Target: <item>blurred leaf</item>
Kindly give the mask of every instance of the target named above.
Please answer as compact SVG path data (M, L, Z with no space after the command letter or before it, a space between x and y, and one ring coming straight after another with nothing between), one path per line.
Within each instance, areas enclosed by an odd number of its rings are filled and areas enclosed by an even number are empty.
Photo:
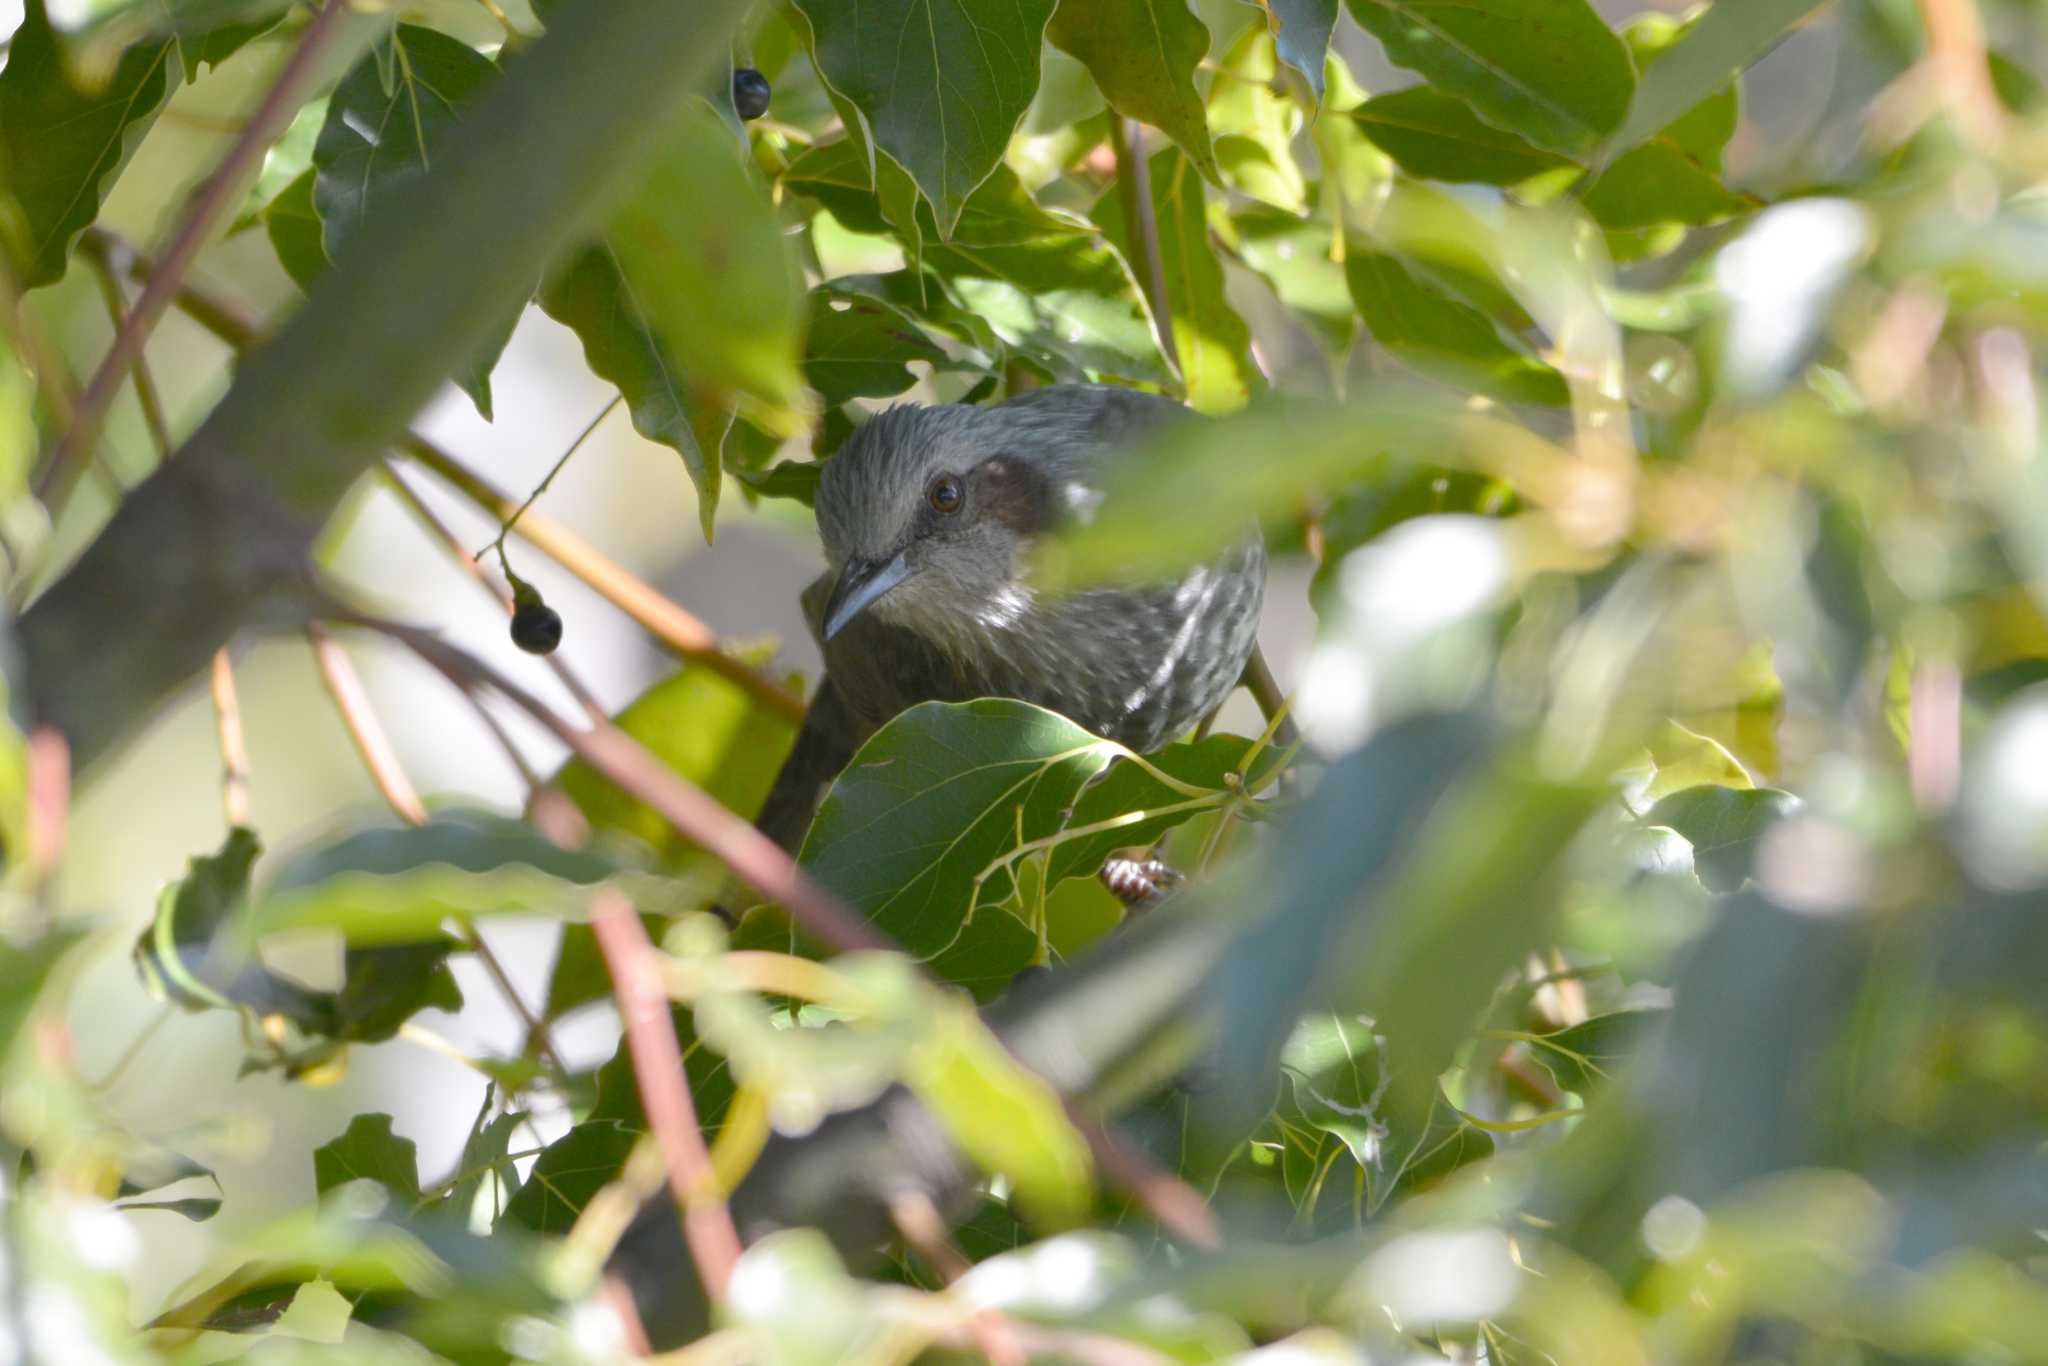
M1626 120L1611 141L1610 150L1625 150L1643 142L1728 84L1735 75L1763 55L1792 27L1819 6L1820 0L1748 0L1743 4L1710 6L1657 61L1655 79L1640 82Z
M1359 312L1376 340L1397 358L1419 371L1512 402L1564 405L1570 397L1564 379L1555 369L1512 345L1486 315L1428 285L1393 256L1354 244L1346 255L1346 277Z
M1215 181L1218 173L1202 102L1193 79L1210 46L1210 33L1184 0L1063 0L1045 32L1049 41L1085 64L1113 108L1121 115L1157 127L1175 141L1202 177Z
M797 9L807 21L816 65L828 85L859 109L875 144L909 172L936 212L937 237L950 237L970 195L996 167L1038 87L1041 43L1055 0L1021 0L997 9L964 0L884 0L864 4L849 0L798 0Z
M102 88L84 88L68 67L43 0L26 0L22 20L9 42L5 67L0 69L0 167L20 218L3 237L23 289L53 283L63 276L71 244L96 218L102 199L167 100L178 58L175 42L145 42L126 50Z
M829 790L802 848L801 864L939 975L985 996L1000 990L1035 953L1035 935L1001 907L1016 886L1008 867L992 867L1010 849L1058 831L1083 785L1124 751L1048 711L1016 701L987 699L963 704L921 703L889 722L866 743Z
M44 987L66 954L87 936L84 931L75 929L53 929L25 943L18 943L0 935L0 981L7 983L7 989L0 993L0 1064L4 1064L15 1039L38 1005Z
M794 740L794 727L726 677L700 665L690 665L654 684L612 719L617 726L650 750L670 770L748 820L756 814ZM670 870L711 870L719 866L655 812L577 759L570 759L553 780L598 831L622 832L647 845Z
M962 308L1011 344L1072 374L1085 373L1145 381L1166 379L1148 316L1126 265L1091 224L1061 216L1037 205L1008 168L999 166L966 203L950 240L941 241L927 209L918 210L928 233L922 264L945 280ZM792 164L782 179L790 189L819 201L850 228L877 233L894 231L876 199L855 147L841 140L808 150Z
M1251 355L1249 330L1225 297L1223 272L1209 244L1204 185L1180 150L1168 148L1151 157L1149 179L1161 261L1171 313L1171 326L1189 404L1202 412L1219 413L1241 408L1264 383ZM1127 259L1137 259L1119 195L1107 194L1098 202L1094 218Z
M124 1212L158 1211L176 1214L192 1222L205 1222L217 1214L222 1204L220 1197L191 1197L158 1201L122 1201L114 1207Z
M870 298L823 288L812 292L806 354L803 363L805 378L827 406L836 406L856 397L889 398L910 387L916 378L907 367L912 361L943 365L947 357L902 311Z
M420 1194L415 1143L392 1133L392 1117L381 1112L355 1115L342 1135L313 1151L315 1188L323 1194L342 1184L359 1180L371 1181L385 1188L393 1202L391 1213L402 1218L419 1204Z
M302 291L309 291L313 283L327 268L322 226L314 202L315 173L309 168L297 177L263 208L261 220L281 266Z
M1696 869L1701 881L1712 891L1726 893L1738 889L1750 873L1758 841L1769 826L1800 808L1798 797L1775 789L1738 789L1721 786L1699 786L1680 791L1659 800L1643 818L1646 825L1671 827L1692 844Z
M344 954L343 985L335 995L330 1036L339 1041L379 1042L393 1037L405 1022L422 1009L439 1009L453 1013L462 1009L463 996L445 960L458 946L454 940L439 936L425 942L351 948Z
M1385 1085L1376 1039L1368 1020L1319 1012L1304 1017L1296 1026L1280 1057L1299 1118L1320 1131L1340 1139L1360 1167L1369 1170L1378 1166L1386 1133L1378 1113Z
M779 462L758 474L741 471L736 475L748 488L763 497L784 498L812 507L822 466L819 462L788 460Z
M1594 1016L1558 1032L1542 1035L1541 1044L1531 1048L1530 1055L1547 1070L1563 1090L1584 1094L1611 1080L1614 1073L1636 1055L1650 1030L1664 1018L1662 1010L1621 1010Z
M1230 187L1290 213L1303 214L1307 209L1307 184L1292 151L1303 118L1296 102L1278 91L1278 63L1273 40L1262 25L1248 30L1224 56L1217 73L1208 108L1209 127L1216 135L1216 152Z
M1702 224L1718 221L1759 207L1757 201L1727 189L1713 173L1661 138L1634 149L1613 162L1583 194L1580 201L1604 227L1620 230L1666 223Z
M1753 788L1756 784L1738 760L1718 742L1668 719L1652 736L1647 746L1656 770L1641 799L1653 803L1684 789L1706 785L1740 789Z
M787 409L799 400L802 312L801 279L773 210L738 155L730 133L708 109L693 105L662 141L662 150L639 185L613 213L606 238L632 298L670 355L703 385L757 401L771 411Z
M1535 146L1513 132L1483 121L1462 101L1426 84L1370 99L1351 112L1351 117L1370 139L1411 175L1437 180L1508 185L1573 164L1569 158Z
M1337 18L1338 0L1263 0L1279 57L1303 77L1319 102L1325 92L1325 59Z
M433 152L444 144L462 114L499 76L495 64L466 45L432 29L400 23L388 40L397 75L388 87L379 74L375 52L358 62L333 92L312 158L316 174L312 200L323 228L326 256L333 260L370 214L380 212L429 170ZM454 378L488 421L492 412L490 375L517 321L517 310Z
M516 1195L508 1202L501 1221L541 1234L560 1236L568 1231L593 1195L616 1177L641 1134L611 1118L580 1123L542 1152Z
M709 542L719 501L722 447L732 414L703 394L673 358L623 273L617 253L606 239L577 252L544 283L536 299L543 311L578 335L591 373L613 384L624 397L635 428L642 436L669 446L681 454L696 491L700 525Z
M1080 1221L1092 1203L1091 1160L1086 1142L1069 1121L1057 1093L1041 1079L1020 1065L965 1005L955 1000L934 1000L925 1040L912 1054L907 1082L939 1118L964 1153L988 1172L1007 1179L1026 1214L1038 1223L1058 1228Z
M467 1218L470 1208L488 1177L495 1173L504 1197L508 1199L517 1193L521 1183L516 1168L508 1156L513 1135L530 1117L520 1111L496 1115L472 1134L465 1144L457 1169L457 1178L447 1199L457 1217Z
M1636 84L1626 47L1584 0L1499 0L1482 7L1442 6L1422 0L1347 0L1353 17L1382 44L1392 61L1420 72L1432 86L1467 102L1489 123L1515 130L1542 147L1569 153L1585 151L1623 122Z
M689 1007L677 1006L671 1010L671 1023L675 1031L698 1120L708 1139L717 1135L735 1091L735 1080L727 1060L698 1037L694 1013ZM622 1037L611 1058L595 1073L596 1098L586 1119L592 1120L615 1120L635 1132L646 1131L647 1125L628 1042Z
M1309 327L1327 351L1340 355L1348 349L1356 332L1357 320L1341 262L1333 255L1334 234L1330 224L1262 207L1248 207L1229 220L1236 237L1232 244L1245 263L1271 286L1278 299Z

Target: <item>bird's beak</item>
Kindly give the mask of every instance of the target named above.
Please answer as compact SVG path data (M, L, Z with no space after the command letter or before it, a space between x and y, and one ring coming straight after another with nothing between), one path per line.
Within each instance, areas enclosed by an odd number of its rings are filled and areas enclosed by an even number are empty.
M836 582L825 607L822 630L824 639L829 641L862 612L907 578L911 572L904 554L900 553L885 561L849 559Z

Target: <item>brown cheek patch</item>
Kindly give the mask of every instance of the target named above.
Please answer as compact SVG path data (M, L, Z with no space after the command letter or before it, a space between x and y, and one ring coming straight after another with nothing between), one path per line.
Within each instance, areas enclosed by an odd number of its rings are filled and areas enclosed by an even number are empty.
M983 461L973 472L973 497L982 516L999 521L1021 535L1036 535L1053 525L1056 508L1050 483L1039 471L1007 456L998 455Z

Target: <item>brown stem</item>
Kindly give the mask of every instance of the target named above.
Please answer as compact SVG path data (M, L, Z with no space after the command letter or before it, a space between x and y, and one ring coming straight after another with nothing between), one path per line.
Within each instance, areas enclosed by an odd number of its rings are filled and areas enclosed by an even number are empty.
M139 404L159 460L167 459L174 447L159 394L148 366L146 353L138 352L131 370L131 377ZM116 334L126 325L128 306L118 277L109 261L101 254L89 253L88 257Z
M1299 743L1300 737L1291 717L1281 715L1287 700L1260 647L1256 643L1244 669L1243 684L1252 694L1266 720L1271 725L1277 716L1281 719L1274 731L1273 743L1283 750Z
M654 950L629 899L619 890L606 886L592 899L591 928L609 969L645 1114L663 1154L672 1193L683 1212L684 1232L707 1295L714 1306L722 1303L741 1250L740 1240L719 1188L694 1110Z
M48 915L47 898L66 846L71 780L69 751L63 734L48 726L36 728L27 739L27 784L26 823L27 863L36 902Z
M327 0L314 17L293 54L229 150L197 192L186 215L81 396L76 411L35 491L48 503L60 506L75 481L80 464L97 443L107 406L132 365L142 353L150 332L177 294L198 253L231 204L231 199L265 151L284 131L305 96L325 54L351 10L348 0Z
M525 711L598 772L657 812L675 829L725 863L737 877L765 897L785 907L805 930L835 951L894 950L901 948L798 867L789 855L744 820L666 767L637 741L608 722L595 722L587 729L576 728L509 678L429 631L338 610L335 617L377 630L399 640L462 688L488 687Z
M1138 277L1152 311L1162 350L1176 372L1180 370L1158 228L1149 182L1149 167L1142 153L1140 128L1134 122L1113 114L1109 121L1110 139L1117 163L1117 189L1127 228L1127 238L1139 253Z
M1068 1116L1089 1144L1096 1164L1105 1176L1140 1202L1159 1225L1189 1245L1211 1251L1222 1246L1222 1236L1211 1209L1200 1193L1181 1178L1157 1166L1149 1157L1122 1141L1098 1119L1068 1104Z
M346 653L318 623L309 623L305 629L324 683L358 753L383 798L402 819L415 826L427 824L428 813L401 764Z
M244 827L250 823L249 766L236 686L229 654L225 647L215 653L211 667L210 690L216 716L218 744L222 762L222 796L224 817L229 827Z

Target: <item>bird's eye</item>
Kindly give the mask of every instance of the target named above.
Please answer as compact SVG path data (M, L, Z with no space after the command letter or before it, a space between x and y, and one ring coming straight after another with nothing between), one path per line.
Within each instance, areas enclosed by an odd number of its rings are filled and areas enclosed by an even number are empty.
M951 514L958 511L963 501L963 490L958 478L950 474L941 474L933 479L927 489L927 501L934 510L942 514Z

